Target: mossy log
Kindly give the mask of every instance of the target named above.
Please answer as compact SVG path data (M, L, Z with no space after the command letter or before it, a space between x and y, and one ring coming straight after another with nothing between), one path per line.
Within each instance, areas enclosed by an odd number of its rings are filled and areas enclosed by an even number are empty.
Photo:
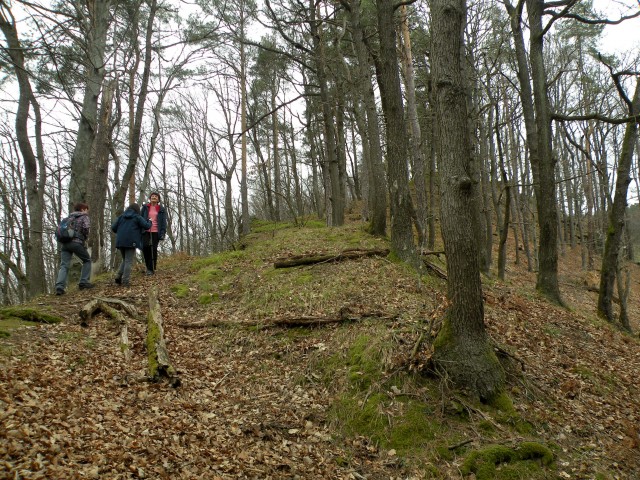
M281 259L274 262L274 268L288 268L298 266L315 264L329 262L335 262L366 257L377 256L385 257L391 252L387 249L354 249L350 250L346 250L336 255L322 255L316 254L292 256L285 259Z
M54 324L61 323L64 319L55 315L38 310L39 309L24 307L7 307L5 308L0 308L0 318L16 318L25 321L48 324Z
M164 337L164 329L160 306L158 298L158 290L155 285L149 292L149 312L147 318L147 337L146 341L148 360L148 374L151 380L157 382L164 378L168 379L172 386L176 387L180 385L180 381L174 368L171 364Z

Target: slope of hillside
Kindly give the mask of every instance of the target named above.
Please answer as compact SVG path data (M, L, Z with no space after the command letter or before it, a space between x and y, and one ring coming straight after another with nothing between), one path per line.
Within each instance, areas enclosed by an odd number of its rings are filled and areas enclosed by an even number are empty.
M571 252L561 259L562 291L570 308L564 309L547 304L534 293L535 275L510 260L506 282L484 279L486 322L508 372L508 400L493 406L478 404L427 372L430 337L437 332L445 307L445 281L432 276L419 277L405 266L385 258L371 257L276 269L275 260L301 254L336 254L348 249L383 249L387 241L367 236L358 222L336 229L309 223L304 227L259 225L239 250L200 259L178 256L162 259L155 278L136 272L129 290L112 284L108 277L97 279L97 289L41 298L29 305L65 318L59 325L31 325L9 330L9 337L0 338L0 478L151 478L270 479L512 478L640 479L640 341L595 318L595 294L585 287L577 253ZM146 367L145 336L150 286L158 286L168 352L182 384L178 387L144 381ZM122 353L119 324L100 314L81 327L77 311L94 297L117 298L135 306L141 315L129 321L130 359ZM629 311L637 332L640 312L639 271L634 266ZM0 330L7 330L7 319L0 321ZM291 326L312 321L322 325Z

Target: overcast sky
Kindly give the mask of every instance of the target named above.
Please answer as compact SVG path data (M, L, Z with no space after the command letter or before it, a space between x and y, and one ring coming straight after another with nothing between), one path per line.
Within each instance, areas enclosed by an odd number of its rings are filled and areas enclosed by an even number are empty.
M633 50L640 50L640 17L623 22L618 25L608 25L605 27L602 44L604 52L602 53L626 52ZM640 7L638 0L593 0L595 9L606 13L609 19L618 19L623 14L627 16L637 11Z

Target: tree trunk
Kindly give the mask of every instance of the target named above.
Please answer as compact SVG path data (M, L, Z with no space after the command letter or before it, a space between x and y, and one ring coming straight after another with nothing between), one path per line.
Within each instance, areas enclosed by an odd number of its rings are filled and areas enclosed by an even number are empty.
M604 252L602 262L599 295L597 309L599 315L611 322L615 319L612 307L612 300L624 224L624 219L627 202L627 191L631 180L630 175L635 143L638 136L638 125L635 121L627 124L623 140L616 176L615 195L610 213ZM631 116L640 114L640 80L636 86L634 97L629 109Z
M483 301L478 259L478 245L471 229L473 207L469 204L475 197L473 190L475 186L468 174L471 157L468 126L468 117L465 87L462 83L464 51L463 36L466 18L465 0L429 0L432 16L432 53L436 116L438 127L438 150L441 163L441 214L442 234L447 254L448 296L451 303L444 320L443 326L434 343L433 359L437 368L442 371L459 387L468 389L484 400L491 400L502 392L505 379L503 370L490 344L484 322Z
M111 81L105 88L102 98L101 111L97 128L97 133L95 141L95 158L90 166L89 181L87 188L87 202L91 216L92 225L88 241L91 251L92 262L98 263L99 271L104 264L100 264L102 249L104 245L105 219L105 205L107 190L109 154L109 149L111 141L111 116L113 96L115 88L115 81Z
M361 22L361 1L353 0L349 12L355 51L358 61L356 62L358 71L357 78L358 89L361 97L366 115L366 131L369 148L369 164L367 169L369 184L369 209L370 213L369 232L374 235L386 235L387 203L387 187L383 163L381 140L371 76L371 64L364 40L364 34Z
M418 241L421 247L426 246L427 232L426 233L428 215L429 215L427 199L424 150L423 150L421 129L418 120L412 52L406 5L401 5L401 20L400 24L402 43L402 53L401 57L404 76L407 105L408 124L410 135L410 147L413 169L413 176L416 195L416 219L418 234Z
M392 250L400 259L420 268L413 237L412 222L413 207L409 190L409 179L407 162L408 156L404 118L404 113L396 49L396 32L394 22L394 4L392 0L376 0L378 23L378 30L380 38L379 83L386 126L387 144L387 162L391 217L391 242Z
M330 218L326 218L331 226L341 226L344 222L344 197L340 197L340 178L335 133L335 123L331 114L328 83L326 69L326 61L324 47L324 40L318 25L315 1L309 0L309 9L311 16L309 24L311 34L313 39L314 57L319 88L324 128L324 134L326 145L326 166L330 191L324 193L329 195Z
M531 73L538 145L538 166L537 171L538 177L536 182L539 186L536 197L540 235L539 246L539 267L536 286L537 290L551 301L558 304L562 304L558 279L557 222L557 209L555 179L555 160L553 156L552 141L551 114L547 89L547 83L543 45L543 36L542 17L544 4L543 0L526 0L527 9L530 28L530 55ZM536 170L534 168L534 182Z
M144 65L135 112L130 130L129 160L120 185L114 194L114 211L119 212L124 210L125 199L128 189L131 202L135 200L135 196L131 190L132 183L135 179L135 171L139 156L142 123L144 116L144 105L147 97L151 63L152 57L152 45L153 25L158 8L157 0L150 0L149 5L149 14L146 26L145 41ZM133 108L133 98L131 98L130 108ZM134 85L130 86L132 93Z
M28 208L28 222L23 223L25 227L23 235L24 240L26 271L28 282L27 293L30 298L46 292L46 280L43 251L43 217L45 174L44 155L41 139L41 122L39 106L33 94L24 57L24 50L18 37L15 20L9 8L2 2L0 6L0 29L6 38L8 47L7 52L11 59L18 82L19 96L15 122L17 143L23 158ZM35 132L37 155L32 148L28 126L29 116L29 110L32 105L36 119Z
M71 206L76 202L86 202L88 195L88 191L91 187L89 176L91 169L92 150L97 130L98 100L105 74L104 61L108 30L110 25L109 12L111 0L90 0L86 2L89 16L86 21L88 24L86 52L87 57L84 71L85 81L85 87L75 148L72 155L69 188L69 201Z

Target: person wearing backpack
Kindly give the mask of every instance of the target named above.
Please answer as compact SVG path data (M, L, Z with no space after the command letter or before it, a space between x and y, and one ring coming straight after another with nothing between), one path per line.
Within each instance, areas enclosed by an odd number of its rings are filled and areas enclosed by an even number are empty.
M113 223L111 227L112 232L116 233L116 245L122 256L122 262L115 278L115 283L125 286L129 286L131 272L137 249L143 248L143 232L152 227L152 222L143 218L140 214L140 206L136 203L132 203Z
M74 210L69 217L65 219L61 222L61 226L68 226L66 230L70 235L71 239L62 243L60 232L57 236L61 242L61 261L56 283L56 295L63 295L66 291L68 271L74 254L82 261L81 277L79 283L79 289L89 289L95 286L90 282L91 268L91 258L86 248L85 243L89 235L90 221L88 214L89 206L85 203L79 202L74 205Z
M145 241L143 249L143 254L147 270L146 275L153 275L157 268L158 248L159 242L164 240L167 227L167 219L165 207L160 204L160 194L156 192L152 192L149 196L149 203L142 206L141 216L152 221L152 225L149 230L145 233L144 237Z

